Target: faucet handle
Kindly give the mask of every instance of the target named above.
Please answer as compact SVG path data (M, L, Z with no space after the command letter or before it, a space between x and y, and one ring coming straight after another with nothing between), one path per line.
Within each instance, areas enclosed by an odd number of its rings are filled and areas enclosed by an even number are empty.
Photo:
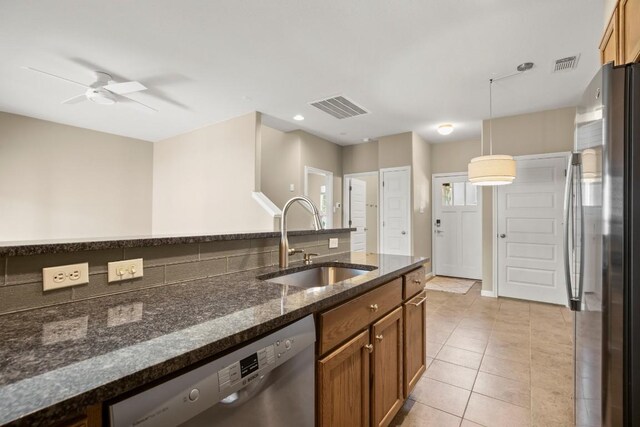
M298 253L303 253L306 251L303 249L296 249L290 248L288 251L288 253L290 256Z
M312 264L312 256L319 256L319 254L315 253L305 253L303 257L304 264L309 265L307 264Z

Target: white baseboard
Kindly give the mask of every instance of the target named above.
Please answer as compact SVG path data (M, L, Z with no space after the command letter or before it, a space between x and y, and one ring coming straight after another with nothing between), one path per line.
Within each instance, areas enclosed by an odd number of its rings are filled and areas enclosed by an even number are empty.
M434 277L433 272L429 272L425 274L425 281L428 281Z
M496 291L490 290L492 291L486 290L481 290L481 296L485 297L489 297L496 298L497 296L495 292Z

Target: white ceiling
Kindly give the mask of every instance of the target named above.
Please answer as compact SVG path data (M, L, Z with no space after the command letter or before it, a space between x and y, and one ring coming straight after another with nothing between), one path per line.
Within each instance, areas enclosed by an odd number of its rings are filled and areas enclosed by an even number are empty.
M0 2L0 110L97 130L155 141L255 110L268 114L274 124L286 122L344 145L375 137L413 130L432 142L479 138L481 120L488 117L488 78L511 73L517 64L531 60L537 67L524 75L497 82L494 86L494 116L502 116L573 105L598 67L598 46L603 20L603 0L250 0L140 0L132 1L22 0ZM140 80L149 90L130 96L161 110L150 115L125 105L103 106L88 102L61 106L60 101L83 92L81 87L22 69L30 66L86 83L93 83L93 70L107 71L120 79ZM308 105L309 101L340 94L347 96L372 112L367 115L340 121ZM566 74L550 74L554 59L580 53L579 69ZM448 137L439 136L434 129L443 122L453 122L456 130ZM305 115L305 122L292 122L295 114Z

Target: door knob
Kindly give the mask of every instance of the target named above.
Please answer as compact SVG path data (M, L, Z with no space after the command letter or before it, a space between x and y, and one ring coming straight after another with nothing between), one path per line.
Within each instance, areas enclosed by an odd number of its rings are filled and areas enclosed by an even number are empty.
M404 235L406 234L406 231L402 231L401 234Z
M506 238L506 234L502 233L504 234L500 234L500 238Z

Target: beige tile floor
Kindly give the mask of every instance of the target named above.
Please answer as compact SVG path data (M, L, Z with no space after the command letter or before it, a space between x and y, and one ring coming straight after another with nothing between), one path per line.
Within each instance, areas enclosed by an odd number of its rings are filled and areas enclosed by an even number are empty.
M466 295L428 290L427 311L427 370L400 412L392 422L392 426L446 427L451 426L506 426L510 427L527 426L573 426L573 369L572 316L569 310L562 307L510 299L481 297L479 282Z

